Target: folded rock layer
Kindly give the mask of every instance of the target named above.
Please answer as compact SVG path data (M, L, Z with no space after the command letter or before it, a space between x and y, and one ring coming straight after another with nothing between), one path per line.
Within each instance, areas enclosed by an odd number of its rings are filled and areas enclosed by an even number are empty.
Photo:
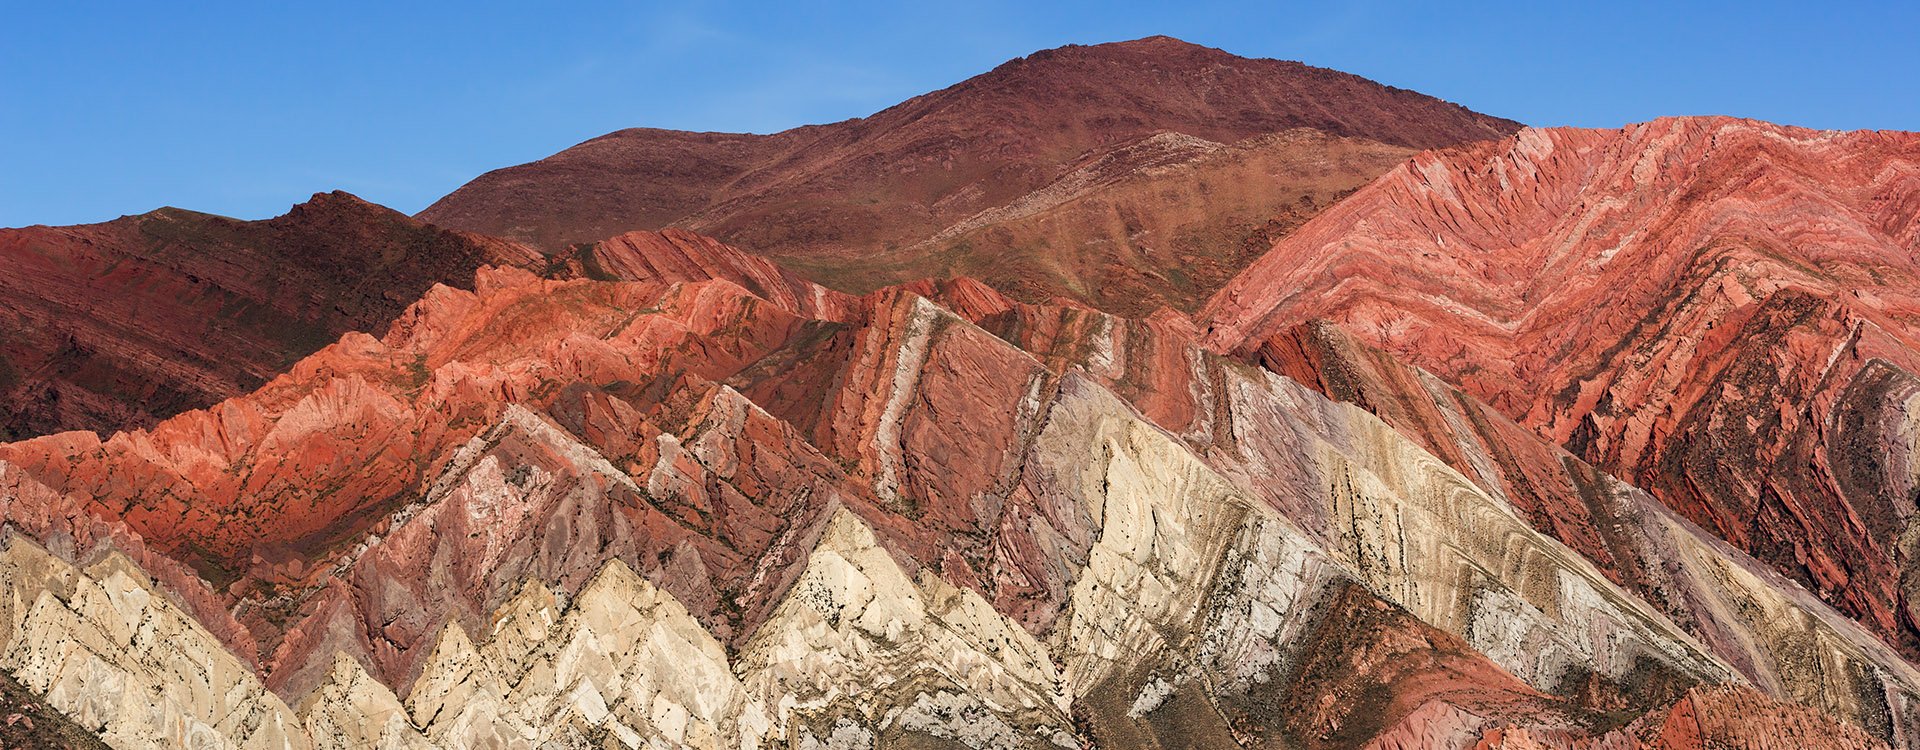
M1528 129L1503 141L1421 154L1283 240L1214 298L1205 309L1211 345L1245 354L1288 344L1273 338L1318 318L1454 384L1592 464L1652 493L1664 504L1817 593L1910 657L1920 652L1920 622L1911 603L1915 373L1920 372L1920 221L1920 137L1910 133L1814 131L1724 118L1671 118L1618 130Z
M1643 508L1639 527L1663 567L1587 560L1580 527L1529 524L1538 511L1480 465L1442 449L1470 432L1412 432L1277 373L1206 352L1193 325L1172 314L1136 321L1069 305L1023 305L968 279L843 297L778 274L692 235L641 236L575 258L579 278L547 279L519 269L482 269L470 291L436 286L380 338L350 333L252 394L104 440L73 433L0 446L13 517L50 519L16 527L7 547L10 627L1 654L22 683L117 747L193 738L234 747L797 747L1470 746L1517 741L1623 747L1673 732L1674 717L1739 709L1838 746L1912 745L1920 676L1853 623L1678 519ZM131 707L102 706L112 684L167 698ZM1497 433L1515 450L1550 456L1554 448L1516 428ZM1651 566L1675 577L1672 600L1639 581ZM1590 469L1618 503L1653 501ZM1738 727L1697 722L1702 743Z

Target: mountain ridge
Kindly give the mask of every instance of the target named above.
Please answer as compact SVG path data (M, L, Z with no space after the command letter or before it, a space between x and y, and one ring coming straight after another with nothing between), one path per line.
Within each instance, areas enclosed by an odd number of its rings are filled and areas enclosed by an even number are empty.
M1207 305L1213 345L1247 351L1286 326L1321 317L1465 389L1594 464L1647 488L1694 521L1771 562L1912 654L1916 653L1911 564L1902 539L1911 504L1903 398L1920 367L1916 250L1920 245L1920 134L1879 131L1816 131L1732 118L1666 118L1617 130L1531 129L1503 142L1424 153L1282 241Z
M1182 241L1181 256L1191 259L1205 243L1238 244L1276 215L1296 210L1300 197L1314 210L1383 171L1412 148L1498 137L1520 126L1409 91L1301 63L1251 59L1163 37L1041 51L862 118L762 135L625 130L595 138L539 161L489 172L424 209L418 217L438 224L503 236L556 252L635 229L688 228L793 265L840 289L857 293L930 275L974 274L1009 260L1030 267L1064 257L1076 258L1027 283L1040 291L1015 290L1033 302L1058 293L1087 300L1088 289L1110 279L1131 288L1096 300L1106 305L1129 304L1137 289L1188 310L1233 270L1210 274L1196 291L1161 277L1180 263L1165 247ZM1181 199L1201 216L1226 218L1189 222L1198 238L1181 238L1186 226L1152 227L1154 212L1137 213L1150 226L1118 229L1133 220L1103 212L1074 221L1097 229L1061 248L987 234L921 247L945 229L1044 188L1083 162L1159 133L1180 134L1226 145L1302 128L1352 140L1368 157L1326 167L1297 165L1318 152L1301 146L1261 179L1270 190L1245 191L1217 209L1206 192L1190 192ZM877 280L867 256L891 253L898 269Z
M256 223L168 208L99 225L0 231L0 325L1 362L49 360L0 379L0 399L31 379L126 425L0 442L0 699L116 748L214 746L269 750L519 748L1455 748L1459 750L1874 750L1920 746L1920 133L1814 131L1730 118L1667 118L1617 129L1528 128L1354 76L1155 38L1041 51L865 118L763 136L626 129L474 182L518 213L491 213L510 236L577 230L581 239L535 244L436 225L333 192ZM152 372L197 385L202 402L94 388ZM117 381L63 341L119 352Z
M1359 631L1305 630L1361 648L1320 654L1337 660L1373 648L1406 655L1411 673L1367 672L1387 684L1421 685L1422 668L1475 678L1381 717L1337 710L1320 716L1360 736L1483 738L1525 731L1596 738L1611 730L1587 712L1630 711L1654 723L1702 686L1748 679L1665 615L1613 587L1593 565L1524 525L1507 504L1380 424L1284 379L1204 354L1190 344L1198 329L1175 316L1136 322L1073 306L1025 306L966 279L865 296L846 322L800 320L806 293L775 304L726 279L551 280L517 269L483 269L472 292L436 287L379 339L351 333L255 395L88 448L64 434L0 447L1 464L104 504L144 509L126 516L154 549L240 549L248 565L221 589L244 629L198 635L177 648L258 653L264 678L223 672L268 715L354 722L355 710L326 696L364 695L377 682L418 709L395 727L459 746L500 725L437 717L433 695L489 695L489 672L469 670L469 651L507 660L564 658L584 669L629 647L576 635L527 655L448 633L504 632L537 584L572 593L602 577L606 552L669 597L717 644L742 644L736 674L764 706L808 706L775 724L794 732L891 731L844 714L847 696L894 705L998 705L960 727L1056 739L1066 718L1050 697L1026 712L970 689L908 679L860 654L914 643L905 633L977 643L991 622L1049 636L1045 662L999 649L1008 669L1064 668L1065 699L1092 723L1075 731L1098 742L1180 744L1179 722L1201 720L1192 700L1262 716L1243 673L1289 680L1304 697L1345 683L1281 667L1306 647L1260 612L1310 619L1324 607ZM1785 636L1736 618L1716 621L1778 659L1801 637L1828 645L1835 671L1755 681L1775 699L1733 688L1732 705L1790 713L1781 698L1836 711L1883 737L1903 737L1916 720L1901 708L1818 692L1844 672L1920 696L1913 670L1761 579L1736 590L1810 622L1808 636ZM84 580L78 594L38 607L14 646L37 689L85 675L43 666L52 621L115 629ZM219 507L250 507L248 527L289 541L360 516L382 517L326 545L243 552L255 533L194 521ZM653 269L729 268L724 245L665 237L630 248L659 255ZM1437 571L1515 571L1476 584L1491 598L1456 612ZM1223 737L1310 736L1319 729L1247 720L1203 729ZM123 593L155 584L92 562L86 581ZM922 621L911 601L973 602ZM673 734L671 715L657 714L632 730ZM15 565L59 567L14 543ZM401 496L368 515L349 500ZM230 731L282 737L266 719ZM368 485L349 493L317 492L346 477ZM177 622L198 605L189 597L162 613ZM1832 743L1866 742L1856 730L1832 730ZM1157 653L1153 672L1119 656ZM1709 565L1746 565L1699 546ZM1108 694L1136 696L1117 706L1093 699Z
M514 243L429 227L399 213L338 191L319 194L273 219L244 221L168 207L99 224L0 230L0 321L8 331L0 340L0 435L23 437L70 429L112 430L150 424L173 413L244 393L348 330L382 326L434 282L471 273L485 263L530 262L536 253Z

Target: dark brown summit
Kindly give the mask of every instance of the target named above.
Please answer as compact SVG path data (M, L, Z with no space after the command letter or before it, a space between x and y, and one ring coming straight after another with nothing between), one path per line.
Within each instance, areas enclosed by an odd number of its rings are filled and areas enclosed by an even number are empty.
M835 286L855 292L918 276L975 275L1028 299L1058 294L1138 313L1162 304L1191 309L1244 263L1246 241L1262 249L1281 232L1420 149L1500 137L1520 127L1435 98L1297 62L1246 58L1159 35L1140 40L1042 51L864 118L761 135L623 129L542 160L485 174L426 209L420 219L523 241L552 252L637 229L685 227L779 259ZM1167 194L1148 212L1135 205L1140 193ZM996 269L1020 284L1001 284Z
M477 267L489 263L532 263L538 254L516 244L433 227L343 192L317 194L273 220L247 221L171 208L89 225L0 229L0 440L78 429L106 432L150 425L159 419L251 391L296 361L352 330L379 330L435 283L469 284Z

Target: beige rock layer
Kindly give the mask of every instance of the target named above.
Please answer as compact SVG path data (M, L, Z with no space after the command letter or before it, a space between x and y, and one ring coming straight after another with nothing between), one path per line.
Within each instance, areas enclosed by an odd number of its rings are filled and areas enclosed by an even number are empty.
M531 583L495 615L490 639L478 647L458 624L448 624L407 701L412 717L442 747L543 747L550 743L584 743L603 737L608 747L756 748L770 728L766 712L731 673L723 647L675 600L615 559L586 584L563 612L555 595L537 582Z
M914 294L899 291L874 298L867 318L757 345L788 357L729 372L729 386L675 379L658 391L590 389L639 371L600 338L572 336L558 350L516 335L489 344L512 350L438 462L411 471L439 477L315 577L333 578L277 652L297 717L183 614L167 614L174 642L108 648L128 625L88 585L158 602L140 611L170 613L145 577L124 564L75 573L13 574L5 654L68 653L59 633L90 628L107 634L85 650L146 684L215 685L222 709L208 718L196 692L154 709L175 725L211 721L229 747L285 735L286 746L490 747L1071 746L1094 734L1108 747L1281 743L1317 747L1390 734L1453 742L1504 724L1580 734L1595 710L1647 713L1705 683L1742 682L1830 709L1885 737L1904 737L1915 682L1829 623L1821 607L1731 563L1703 612L1752 612L1750 650L1707 644L1605 578L1594 564L1524 523L1511 505L1372 416L1280 377L1104 321L1094 375L1024 351ZM671 314L626 308L706 299L718 305L701 330L748 332L758 299L722 282L621 296L621 286L506 277L449 299L513 312L471 321L452 304L390 337L442 337L436 378L480 356L458 340L494 320L587 319L610 337L669 323ZM1186 389L1198 427L1178 438L1097 379L1132 372L1143 353L1174 369L1132 381ZM733 332L697 340L673 331L628 352L666 370L694 347L757 357ZM57 706L83 714L84 693L26 679ZM783 364L805 359L801 384L833 383L830 398L778 379ZM1832 700L1802 689L1854 673L1865 674ZM327 421L303 396L276 423ZM28 616L50 599L73 625L53 629ZM1706 572L1732 558L1708 544L1685 569ZM1726 662L1746 652L1772 659L1772 672ZM334 599L349 574L370 585ZM732 577L732 587L702 582L714 570ZM79 672L86 688L117 684ZM582 388L540 401L563 382Z
M0 601L6 612L0 663L29 689L116 748L233 748L289 750L309 747L300 721L286 704L266 690L249 666L237 659L200 625L154 589L151 579L124 555L111 551L91 565L79 567L53 556L19 534L8 532L0 556Z
M1568 690L1565 680L1588 668L1621 682L1650 662L1689 681L1717 683L1738 677L1670 621L1622 592L1583 559L1521 522L1510 510L1367 414L1344 426L1359 428L1343 446L1307 433L1324 482L1320 499L1335 517L1331 549L1321 549L1290 523L1270 521L1266 527L1330 560L1368 588L1438 628L1462 637L1531 685L1548 693ZM1088 383L1080 388L1064 388L1043 442L1060 450L1058 465L1079 475L1079 494L1097 507L1103 531L1085 575L1076 586L1066 660L1077 693L1097 683L1111 654L1135 654L1168 629L1192 629L1218 560L1248 519L1279 519L1271 508L1250 503L1179 441L1141 420L1120 400ZM1122 622L1140 635L1098 631Z
M912 579L853 512L841 510L834 515L801 576L769 620L743 649L738 669L752 691L777 711L777 724L791 726L794 717L823 716L839 703L857 707L852 723L834 722L884 737L896 733L932 736L974 748L1075 746L1061 677L1044 646L972 590L957 588L927 571ZM804 725L791 736L804 741L813 728Z

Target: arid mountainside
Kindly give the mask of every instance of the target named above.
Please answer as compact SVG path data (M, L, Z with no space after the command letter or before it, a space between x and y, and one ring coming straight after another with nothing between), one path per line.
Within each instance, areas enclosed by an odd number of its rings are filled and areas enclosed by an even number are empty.
M434 228L344 193L319 194L274 220L248 222L169 208L94 225L0 229L0 438L19 438L74 429L106 431L151 425L160 419L249 392L300 359L352 330L379 330L436 282L463 283L483 264L532 263L538 254L512 243Z
M1407 159L1414 151L1355 138L1339 138L1305 128L1246 139L1230 146L1172 133L1161 133L1088 158L1042 189L949 226L926 240L858 259L781 257L782 263L857 291L885 282L928 277L973 276L1016 298L1043 301L1058 295L1114 312L1143 317L1164 306L1189 313L1289 231L1376 175Z
M0 662L22 685L116 747L167 747L195 738L236 747L1223 747L1909 747L1920 729L1920 674L1861 627L1651 501L1517 426L1475 432L1449 416L1416 433L1306 386L1327 356L1269 360L1293 378L1201 349L1197 327L1173 313L1136 321L1069 304L1020 304L975 281L923 282L846 298L697 235L637 233L574 258L579 274L483 268L469 291L436 285L379 337L352 332L251 394L105 440L74 432L0 446L0 494L11 529L0 557ZM1612 509L1536 529L1537 504L1573 501ZM1570 473L1534 478L1546 491L1518 492L1514 473L1558 466ZM1589 561L1585 539L1611 533L1616 557Z
M863 119L760 136L625 130L476 180L414 219L337 192L252 223L170 209L96 225L0 232L0 745L288 750L887 750L1270 748L1298 750L1916 750L1920 736L1920 133L1814 131L1725 118L1672 118L1615 130L1533 129L1344 74L1156 38L1041 52Z
M1319 319L1440 377L1599 468L1645 489L1667 506L1810 588L1910 656L1920 653L1920 566L1914 528L1920 358L1920 135L1894 132L1821 132L1725 118L1675 118L1616 130L1528 129L1505 141L1423 153L1286 237L1206 306L1211 345L1247 355L1298 348L1296 326ZM1363 389L1337 398L1375 399Z
M761 135L625 130L591 140L542 160L485 174L419 214L427 222L519 240L554 253L636 229L689 228L788 263L831 286L856 293L915 278L973 274L1031 301L1062 295L1141 315L1162 304L1189 311L1279 233L1390 168L1412 150L1499 138L1520 126L1423 95L1300 63L1247 59L1162 36L1128 42L1047 50L861 119Z

